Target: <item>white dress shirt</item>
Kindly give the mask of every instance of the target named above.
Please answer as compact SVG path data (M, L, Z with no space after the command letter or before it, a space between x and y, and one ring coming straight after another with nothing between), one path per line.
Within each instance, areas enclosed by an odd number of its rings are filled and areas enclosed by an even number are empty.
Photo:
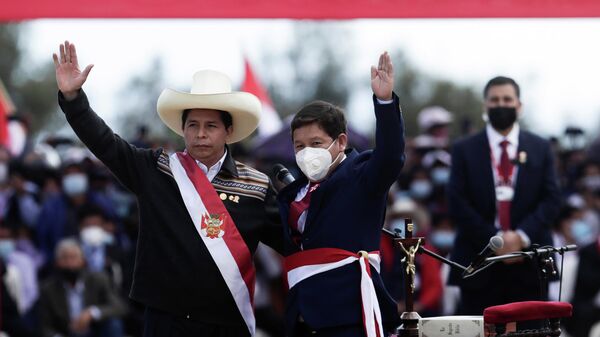
M517 158L517 154L519 142L519 136L520 128L518 123L514 123L512 130L505 136L496 131L489 123L486 127L486 132L490 147L492 159L491 162L495 186L499 186L499 179L498 168L500 161L502 150L501 142L505 140L509 142L506 149L510 160L513 161ZM520 229L515 230L520 236L525 246L526 247L530 246L531 243L529 238L525 232ZM512 185L514 188L516 182L518 167L519 166L515 165L510 180ZM495 224L496 228L501 229L498 216L496 215ZM502 235L502 231L498 231L498 235Z
M223 164L227 154L227 149L225 149L224 154L220 159L219 161L209 168L198 160L196 160L196 162L201 169L206 175L209 181L213 182L212 181L216 175L217 175L221 168Z

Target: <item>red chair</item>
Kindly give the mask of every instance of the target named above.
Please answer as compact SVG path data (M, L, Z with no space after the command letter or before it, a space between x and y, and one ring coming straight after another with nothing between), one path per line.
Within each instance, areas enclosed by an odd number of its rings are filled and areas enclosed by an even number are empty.
M564 302L532 301L526 301L524 302L516 302L508 304L489 307L484 310L484 323L489 324L493 324L495 328L496 337L504 336L511 337L540 337L551 336L555 337L560 336L561 332L560 325L560 318L572 316L572 304ZM540 329L509 332L506 331L506 323L529 321L531 320L549 320L549 325Z

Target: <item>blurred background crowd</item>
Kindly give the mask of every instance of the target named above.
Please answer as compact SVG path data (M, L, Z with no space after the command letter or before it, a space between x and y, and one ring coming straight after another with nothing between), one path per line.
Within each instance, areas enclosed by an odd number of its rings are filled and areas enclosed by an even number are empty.
M66 324L90 311L90 307L108 307L111 317L102 317L103 329L111 329L111 336L140 336L142 311L127 296L130 286L138 228L137 208L134 196L122 187L99 161L74 139L48 138L36 145L26 146L21 153L14 153L8 148L0 147L0 262L2 266L2 317L5 322L12 318L21 325L26 336L27 330L44 328L50 332L54 324ZM567 320L567 333L582 337L578 329L585 323L589 328L600 320L600 284L598 280L600 253L600 137L590 144L581 130L570 128L559 138L552 138L563 198L560 214L553 227L555 246L578 244L577 253L568 253L556 263L563 271L562 292L557 281L551 284L550 298L557 301L559 295L574 305L576 323L571 327ZM416 226L416 234L427 238L427 248L446 256L453 246L454 226L448 217L445 187L448 181L451 162L449 128L454 121L452 113L439 106L422 109L418 115L418 136L408 138L407 163L400 177L389 193L389 204L385 226L389 229L404 229L405 218L411 218ZM280 258L272 251L262 245L257 255L258 282L256 300L258 327L266 336L281 336L284 292ZM417 293L416 310L423 316L452 315L460 298L459 290L445 285L448 267L425 255L417 257ZM382 275L390 292L402 310L403 291L401 253L393 248L390 237L382 236ZM258 152L241 145L232 147L235 156L269 173L274 163L282 162L294 171L293 155L258 157L250 154ZM57 293L64 291L59 280L69 280L75 288L82 287L79 311L75 312L57 298ZM138 137L129 140L138 147L177 147L167 141L149 137L144 126L139 126ZM369 147L369 139L356 134L354 138L355 146Z

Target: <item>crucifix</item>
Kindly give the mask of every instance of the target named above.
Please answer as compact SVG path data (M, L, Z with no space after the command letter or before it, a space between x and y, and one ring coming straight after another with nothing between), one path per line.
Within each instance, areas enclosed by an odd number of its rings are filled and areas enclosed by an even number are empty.
M425 239L421 237L413 237L414 226L411 218L405 219L405 233L404 238L397 236L394 240L400 248L404 256L402 262L406 264L404 269L405 273L404 281L405 285L405 311L401 315L401 320L402 324L397 329L397 335L400 337L414 337L418 336L418 322L421 317L417 312L413 311L414 301L415 280L416 270L415 261L416 255L419 249L424 243Z

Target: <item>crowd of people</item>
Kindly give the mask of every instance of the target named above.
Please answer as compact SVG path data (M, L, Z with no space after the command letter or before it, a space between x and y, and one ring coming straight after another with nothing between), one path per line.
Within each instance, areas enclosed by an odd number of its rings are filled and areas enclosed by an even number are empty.
M152 316L157 323L165 320L165 312L157 310L148 313L148 303L141 304L137 299L167 306L178 298L165 299L166 294L148 294L149 288L140 277L157 277L143 274L152 270L139 254L160 257L155 263L175 264L164 241L154 240L155 246L147 248L148 235L173 236L172 231L150 234L140 229L139 216L142 206L131 189L139 196L141 188L137 177L123 166L130 158L115 157L103 151L103 160L110 163L121 179L116 179L102 162L75 139L58 141L50 139L18 154L6 148L0 148L0 213L1 327L14 336L141 336L144 329L163 329L146 321ZM600 202L600 162L594 146L581 141L586 136L578 130L570 128L561 137L549 139L552 168L558 178L557 202L551 204L557 216L552 218L548 231L552 246L576 244L578 251L557 257L556 264L561 276L550 281L548 299L572 302L574 309L574 316L565 322L566 334L579 337L600 333ZM403 231L406 219L413 219L415 236L426 237L426 247L453 260L460 254L455 243L466 237L464 225L457 221L467 210L456 216L457 201L448 198L468 198L467 188L456 182L459 172L452 171L461 147L453 148L449 130L453 120L453 114L441 107L430 107L418 113L420 135L406 139L404 166L387 194L384 228ZM257 336L284 336L286 284L289 275L280 255L287 256L291 253L273 240L272 248L262 245L249 247L255 258L256 278L253 302L255 310ZM425 255L417 255L415 309L422 317L442 315L469 314L479 303L465 304L465 298L479 295L467 284L451 281L451 268ZM393 245L390 236L380 235L381 276L386 289L392 296L399 311L404 311L404 255ZM140 149L148 148L148 154L166 145L142 132L139 138L130 141ZM345 160L344 147L346 140L336 135L330 146L341 147L331 166ZM71 104L63 96L61 102L71 123L77 123L68 111L83 103L80 92ZM168 288L179 270L169 268L155 284ZM524 158L520 153L512 156L521 165L535 165L535 153L530 153ZM518 242L535 240L534 232L514 230ZM294 241L302 235L292 232L289 239L300 247L309 247L311 243ZM196 284L200 293L218 292L206 284ZM227 192L219 196L234 201L236 196ZM253 162L253 157L235 157L242 162ZM464 175L468 172L468 163L461 162ZM386 96L374 104L389 104ZM219 311L219 303L206 303L209 310L212 305ZM312 322L308 312L316 309L303 309L307 319ZM473 239L476 249L483 247L481 242ZM240 175L250 169L237 166ZM296 307L315 305L293 302ZM301 289L306 297L310 289L306 286ZM267 168L275 163L261 163L261 167ZM260 240L269 243L270 233ZM94 148L88 144L92 150L102 152L101 146ZM296 330L291 333L300 336L305 334ZM165 190L157 191L159 200ZM255 180L262 177L250 172ZM165 203L172 202L165 194ZM195 119L193 110L188 118ZM333 287L337 284L321 283ZM296 216L302 218L302 210Z

